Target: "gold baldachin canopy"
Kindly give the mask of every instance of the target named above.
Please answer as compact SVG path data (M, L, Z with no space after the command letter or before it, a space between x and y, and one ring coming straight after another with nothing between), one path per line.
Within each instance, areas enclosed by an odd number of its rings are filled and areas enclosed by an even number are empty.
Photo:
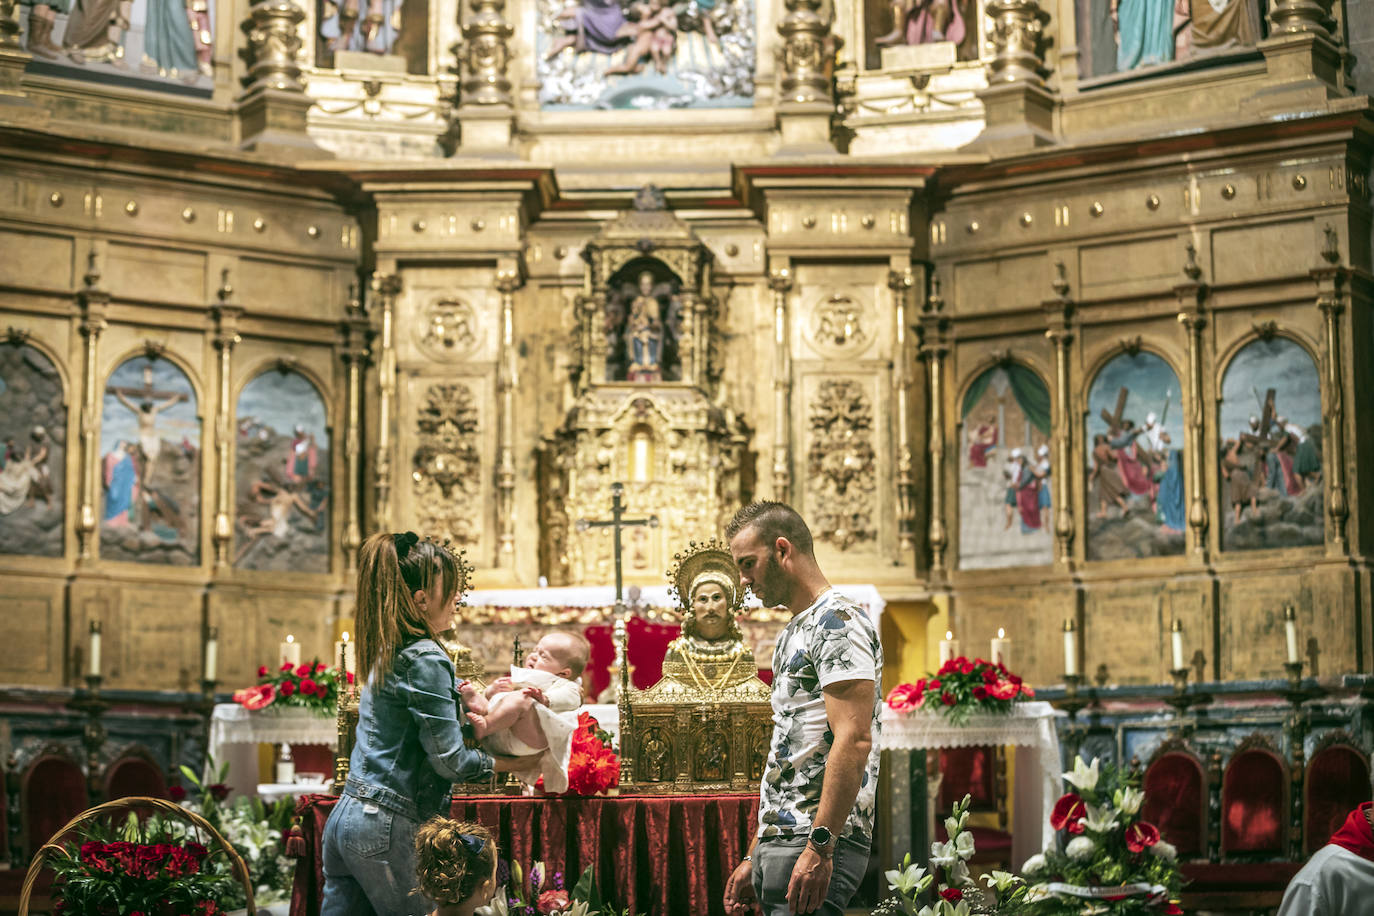
M693 584L705 574L711 579L723 585L728 585L731 592L731 611L738 611L743 602L743 591L738 568L732 556L724 544L713 538L703 543L690 542L686 551L675 554L674 564L668 573L671 590L676 596L679 607L684 614L691 615L691 597Z

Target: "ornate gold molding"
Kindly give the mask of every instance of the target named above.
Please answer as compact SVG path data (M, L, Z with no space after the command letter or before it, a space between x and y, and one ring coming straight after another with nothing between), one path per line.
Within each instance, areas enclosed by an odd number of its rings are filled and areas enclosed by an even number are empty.
M343 530L341 543L346 574L356 572L357 552L362 541L360 522L361 509L359 479L361 455L362 375L370 360L369 344L372 332L368 318L358 297L356 285L351 285L345 320L342 325L340 355L347 372L347 397L344 439L344 485L342 489Z
M768 285L774 294L774 415L775 429L772 471L774 498L782 502L790 502L792 489L791 470L791 414L790 405L791 383L791 355L788 328L788 297L793 285L793 276L790 263L784 260L770 271Z
M1042 304L1048 326L1045 335L1055 347L1054 440L1055 466L1058 482L1054 490L1057 504L1052 507L1054 518L1055 561L1067 565L1072 559L1072 544L1075 531L1075 488L1072 484L1071 463L1073 432L1070 404L1073 396L1070 384L1070 349L1075 336L1073 328L1074 303L1070 297L1071 290L1064 262L1055 263L1056 279L1050 284L1057 297Z
M375 505L374 524L378 530L390 530L392 526L392 504L393 470L391 434L392 416L396 394L396 357L393 328L395 303L402 287L399 275L375 272L372 279L372 288L379 294L381 302L378 333L380 338L378 417L378 434L374 470Z
M515 484L514 432L516 411L515 406L515 392L518 385L518 372L513 334L513 293L521 284L521 276L514 264L498 267L496 278L496 285L501 297L501 336L497 383L501 404L501 414L499 418L499 443L496 474L498 542L496 566L506 568L513 567L515 534L514 502Z
M80 478L81 485L77 527L80 562L93 559L97 525L95 501L98 490L98 446L96 440L99 410L99 398L97 384L99 339L107 325L106 317L112 295L100 286L101 274L99 269L97 249L93 247L88 255L88 266L77 299L82 316L80 330L85 342L84 352L85 362L80 420L81 451Z
M1328 483L1327 509L1332 525L1329 553L1343 556L1349 549L1346 533L1349 510L1345 478L1346 462L1344 443L1344 385L1341 360L1341 317L1345 309L1345 291L1346 269L1335 263L1311 271L1318 289L1317 306L1324 318L1325 334L1323 401L1324 424L1326 437L1323 465L1323 471Z
M914 458L910 440L909 413L910 386L906 319L909 302L916 282L913 271L908 267L903 269L889 271L888 285L893 294L894 318L893 384L897 424L896 469L898 549L902 557L908 556L913 549L915 537L914 526L915 515L914 492Z
M237 324L245 309L232 303L234 290L230 282L230 268L224 267L221 276L221 285L217 293L218 302L211 307L214 329L213 343L218 355L218 405L214 437L216 456L216 509L212 531L215 567L220 568L229 566L229 549L233 534L233 528L230 517L230 493L233 485L231 450L235 441L230 428L232 388L232 351L241 338L237 332Z
M940 293L940 279L933 272L930 279L930 289L920 321L920 356L926 362L928 371L929 412L930 512L928 540L931 552L931 578L942 579L946 572L947 527L944 519L945 507L945 478L944 363L948 348L945 338L948 320L943 314L945 303Z

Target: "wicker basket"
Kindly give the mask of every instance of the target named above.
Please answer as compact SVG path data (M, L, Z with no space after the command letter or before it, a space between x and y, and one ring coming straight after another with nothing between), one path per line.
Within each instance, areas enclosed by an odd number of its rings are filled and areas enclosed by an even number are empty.
M49 856L64 854L63 838L69 833L84 823L94 821L106 815L133 809L148 809L179 818L202 830L221 848L228 858L233 872L245 889L247 897L246 916L255 916L256 911L253 899L253 888L249 872L241 857L216 829L201 816L169 801L157 798L136 796L113 800L91 808L77 815L59 830L38 850L30 864L22 888L19 904L19 916L27 916L32 890Z

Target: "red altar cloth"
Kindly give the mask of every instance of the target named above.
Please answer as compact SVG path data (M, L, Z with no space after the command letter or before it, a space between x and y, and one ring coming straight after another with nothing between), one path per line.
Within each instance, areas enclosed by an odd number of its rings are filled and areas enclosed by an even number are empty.
M531 861L544 860L549 874L562 870L569 889L586 866L594 865L601 894L617 906L650 916L692 916L723 913L724 886L733 868L739 863L757 826L757 794L728 795L581 797L464 796L453 799L452 817L489 826L498 834L502 858L513 859L527 869ZM335 802L334 796L306 795L297 805L308 853L298 860L290 913L294 916L317 916L323 884L320 843L324 825Z

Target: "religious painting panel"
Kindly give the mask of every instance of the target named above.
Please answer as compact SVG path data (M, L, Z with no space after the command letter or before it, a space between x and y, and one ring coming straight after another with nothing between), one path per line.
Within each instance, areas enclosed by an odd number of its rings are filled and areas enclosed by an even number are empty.
M1090 387L1085 422L1088 485L1087 556L1093 560L1128 559L1183 554L1186 524L1181 386L1173 369L1162 358L1147 352L1127 352L1116 356L1101 368Z
M24 343L0 345L0 493L0 553L55 557L63 554L67 415L62 379L54 363L40 351Z
M747 107L753 104L756 49L754 0L689 0L679 3L647 0L538 0L536 47L541 106L547 110L582 110Z
M315 57L318 68L393 73L425 74L429 72L429 32L430 6L428 0L317 0L318 32Z
M608 284L605 315L606 365L606 381L623 381L653 383L681 380L681 364L678 346L682 330L681 279L659 259L646 257L633 260L617 271Z
M122 561L187 566L200 563L201 428L196 395L188 376L172 362L155 356L140 356L124 361L110 375L103 396L100 445L102 490L100 552L103 558Z
M958 61L978 60L981 11L979 0L867 0L865 7L866 34L870 36L866 67L890 69L904 68L929 69L951 66Z
M1218 54L1255 47L1265 32L1260 0L1077 0L1080 73L1087 78L1193 61Z
M329 572L330 546L331 443L324 402L314 385L302 374L292 371L268 371L247 382L238 398L235 456L236 503L234 521L234 566L244 569L318 573Z
M1050 441L1051 427L1051 400L1047 386L1033 370L1010 361L979 374L965 393L961 413L963 435L959 465L959 568L964 569L995 568L1050 564L1053 559L1053 491Z
M1275 337L1253 341L1236 354L1223 375L1219 423L1222 533L1222 549L1239 550L1312 546L1324 543L1324 528L1321 387L1316 365L1305 349L1288 338Z
M24 46L34 57L34 70L102 84L167 90L209 98L213 85L213 30L217 4L212 0L24 0Z

